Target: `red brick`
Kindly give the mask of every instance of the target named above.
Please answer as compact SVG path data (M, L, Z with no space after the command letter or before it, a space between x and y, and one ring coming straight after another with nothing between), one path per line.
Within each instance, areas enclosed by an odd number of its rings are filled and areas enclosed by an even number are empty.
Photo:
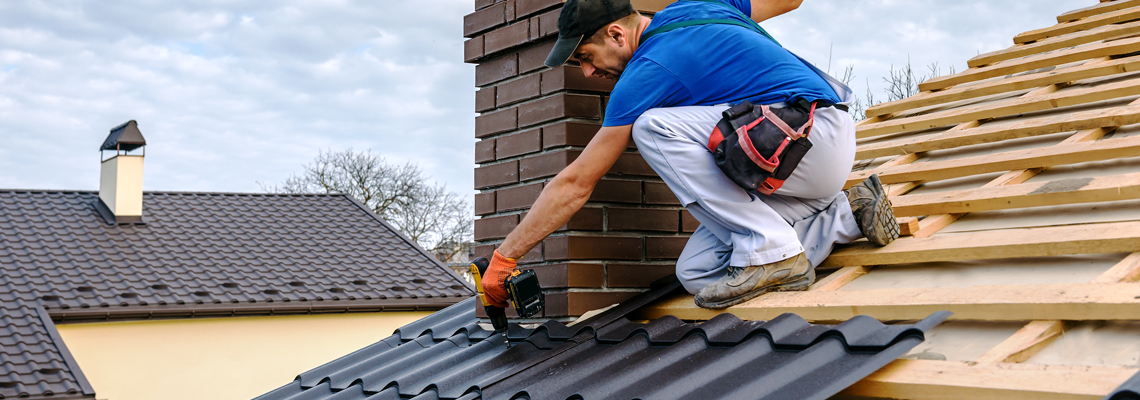
M646 231L677 232L679 228L679 214L677 210L648 209L607 207L607 231Z
M496 87L496 105L499 107L540 96L540 88L541 74L534 74L501 84Z
M481 241L492 239L497 239L506 237L519 223L519 215L506 215L508 216L488 217L481 218L474 221L474 240Z
M601 105L599 96L563 93L558 95L532 102L519 105L519 120L520 126L527 126L563 118L579 118L600 119L602 115Z
M484 139L475 143L475 163L483 163L495 160L495 139Z
M658 176L640 155L635 153L625 153L620 156L608 173L608 174L625 175L652 176Z
M557 21L561 10L559 9L541 14L537 17L539 21L539 37L543 37L555 35L558 33Z
M644 186L645 198L645 204L664 205L681 205L680 202L667 186L664 182L645 182Z
M517 46L523 45L529 41L529 19L515 22L510 25L495 30L490 32L485 35L484 54L492 54Z
M675 265L671 264L611 264L606 265L607 287L622 288L640 288L649 287L652 282L656 280L669 275L675 273Z
M564 231L568 230L579 231L603 231L603 217L604 213L602 208L583 207L564 225L555 231Z
M571 65L565 65L542 72L542 94L546 95L558 91L569 90L578 91L609 92L613 90L615 81L594 77L585 77L580 67Z
M544 127L543 130L543 147L547 149L560 146L586 146L602 126L598 124L568 121Z
M496 192L488 192L486 193L478 193L474 195L474 208L475 214L480 216L492 214L496 212L495 204Z
M517 108L510 108L483 114L475 118L476 136L480 138L502 132L513 130L517 128Z
M476 10L480 10L495 4L495 0L475 0L475 8Z
M533 17L529 19L530 23L529 36L529 40L533 41L541 37L539 26L540 20L538 17Z
M640 260L642 256L642 239L638 237L594 236L561 236L559 237L550 237L544 240L545 256L548 261L565 260L612 259L617 260Z
M541 151L541 138L540 131L538 128L522 132L503 136L497 138L496 156L501 159Z
M533 184L510 188L497 191L497 204L496 209L499 212L529 208L538 197L542 190L543 186L540 182Z
M516 14L519 16L528 16L535 13L563 3L563 0L516 0Z
M466 63L471 63L480 58L484 55L484 36L478 36L464 42L464 59Z
M525 73L545 67L544 62L552 49L555 42L552 40L544 44L533 47L520 51L518 58L518 69L519 73Z
M471 37L485 31L506 23L506 4L501 3L475 12L464 17L464 37Z
M528 267L527 269L534 269L539 279L540 286L545 289L574 287L575 288L601 288L604 284L605 273L603 264L571 263L563 263Z
M604 292L592 291L584 292L571 290L566 292L554 292L546 295L547 307L545 315L549 317L572 316L580 316L590 311L603 308L626 301L641 292L621 291Z
M508 162L475 168L474 177L475 189L482 189L514 183L518 182L518 160Z
M688 240L688 236L671 236L667 237L645 237L645 253L646 259L654 260L655 259L674 259L678 258Z
M476 246L473 252L475 257L482 257L490 259L493 255L493 251L494 251L497 245L479 245L481 246Z
M481 113L488 111L495 108L495 98L496 96L495 87L488 87L475 92L475 111Z
M520 161L520 178L523 180L529 180L537 178L547 177L555 175L571 163L580 155L581 151L577 150L562 150L549 153L541 154L525 158Z
M516 76L519 72L519 58L517 53L510 53L498 58L483 62L477 65L475 71L475 78L476 86L481 87Z
M519 264L529 264L542 262L544 261L543 254L543 247L541 243L540 243L534 247L517 260Z
M508 22L515 20L517 16L516 11L516 4L515 0L505 0L504 2L506 6L505 12L505 16Z
M689 211L685 210L681 210L681 220L682 232L690 233L694 232L699 227L700 223Z
M633 203L641 203L641 181L601 179L595 187L588 201L594 202Z

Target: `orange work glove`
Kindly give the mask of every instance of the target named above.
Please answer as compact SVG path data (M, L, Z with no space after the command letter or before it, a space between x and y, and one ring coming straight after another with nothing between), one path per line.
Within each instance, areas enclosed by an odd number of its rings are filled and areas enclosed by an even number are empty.
M496 307L507 308L509 299L506 287L506 280L517 267L517 259L513 259L505 257L496 250L486 271L486 273L481 280L485 297L489 304Z

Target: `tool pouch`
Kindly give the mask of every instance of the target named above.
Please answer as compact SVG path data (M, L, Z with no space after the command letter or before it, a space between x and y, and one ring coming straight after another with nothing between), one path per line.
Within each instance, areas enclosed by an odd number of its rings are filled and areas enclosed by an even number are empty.
M707 147L713 153L716 164L730 179L753 195L760 194L768 195L777 191L792 173L812 145L808 138L812 125L817 103L797 102L786 108L775 108L764 105L754 105L747 101L727 109L711 135Z

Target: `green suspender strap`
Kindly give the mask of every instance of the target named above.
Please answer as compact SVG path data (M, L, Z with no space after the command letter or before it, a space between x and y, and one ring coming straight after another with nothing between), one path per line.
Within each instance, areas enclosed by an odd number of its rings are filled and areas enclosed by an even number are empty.
M644 42L659 34L686 27L700 25L719 24L740 26L754 31L766 37L782 47L774 38L755 22L751 21L751 18L745 15L739 10L724 3L716 0L681 0L684 1L698 1L718 4L733 11L740 16L750 22L746 22L730 19L700 19L690 20L667 24L649 31L643 34L640 40Z

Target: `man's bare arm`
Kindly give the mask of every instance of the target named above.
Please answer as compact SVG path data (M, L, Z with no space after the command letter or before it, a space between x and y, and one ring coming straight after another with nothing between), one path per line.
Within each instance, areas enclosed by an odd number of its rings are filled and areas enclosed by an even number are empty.
M582 207L590 196L597 182L612 166L627 147L631 136L632 125L612 127L602 127L576 160L558 174L546 186L524 219L507 237L498 250L504 257L519 258L559 227L567 223L572 216Z
M750 0L752 9L751 18L757 22L761 22L771 18L791 11L799 7L803 0Z

